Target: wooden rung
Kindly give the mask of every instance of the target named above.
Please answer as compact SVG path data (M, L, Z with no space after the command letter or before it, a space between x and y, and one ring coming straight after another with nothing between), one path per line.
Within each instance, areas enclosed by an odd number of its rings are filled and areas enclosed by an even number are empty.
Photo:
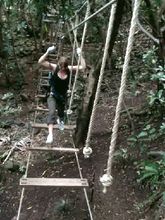
M25 186L47 186L68 187L89 187L87 179L71 178L21 178L20 181L20 185Z
M34 97L36 98L46 98L46 95L43 95L39 94Z
M50 87L48 86L51 86L47 83L41 83L40 86Z
M42 80L48 80L50 78L47 76L42 76Z
M27 150L32 151L53 151L68 152L72 152L70 153L74 152L72 153L77 152L80 150L77 148L63 148L57 147L59 148L55 147L29 147L31 148L26 148Z
M52 14L48 13L47 12L46 17L50 17L55 18L59 15L55 14Z
M50 111L46 108L38 108L40 107L36 108L33 110L38 111L43 111L47 112Z
M50 71L49 69L41 69L43 68L39 69L39 72L42 74L47 74L47 76Z
M44 19L41 21L45 22L50 23L57 23L57 21L55 20Z
M30 125L34 128L48 128L48 125L45 123L33 123ZM64 125L64 129L68 130L72 130L76 128L76 126L74 125ZM58 129L59 127L58 123L57 125L56 123L53 127L53 128Z

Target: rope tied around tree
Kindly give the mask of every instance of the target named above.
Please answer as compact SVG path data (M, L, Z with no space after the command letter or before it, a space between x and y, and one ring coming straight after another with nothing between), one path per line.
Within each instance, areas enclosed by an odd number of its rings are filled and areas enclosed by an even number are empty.
M101 85L103 79L104 71L108 54L109 43L110 41L112 31L114 20L116 8L116 3L114 3L111 8L110 16L109 19L109 23L107 33L106 41L104 51L102 62L100 73L99 79L98 82L96 91L95 98L91 115L89 125L87 137L85 146L83 150L84 154L85 157L88 158L92 152L92 150L89 146L91 135L92 128L96 112L96 109L99 97ZM86 155L85 153L86 151Z
M107 164L107 169L106 174L103 175L100 179L104 187L103 191L105 194L107 190L106 188L112 184L112 178L111 173L112 169L113 155L116 144L117 137L118 133L118 129L119 125L120 115L124 93L126 86L126 81L128 70L128 68L130 60L130 56L133 45L134 37L135 32L137 23L138 13L140 5L140 1L139 0L135 0L134 5L133 12L129 34L125 57L122 74L121 82L118 99L115 116L114 123L114 125L112 131L111 141L109 149L109 156ZM109 179L109 181L106 180Z

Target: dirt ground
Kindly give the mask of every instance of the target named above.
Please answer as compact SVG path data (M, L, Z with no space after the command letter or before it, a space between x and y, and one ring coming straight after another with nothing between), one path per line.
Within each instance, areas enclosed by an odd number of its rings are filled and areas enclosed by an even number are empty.
M82 152L83 146L80 149L78 156L83 177L88 179L89 185L87 192L92 215L94 220L133 220L152 219L143 215L140 211L140 204L146 197L148 193L146 189L142 188L137 182L137 172L134 163L138 158L139 154L137 149L130 149L127 145L127 137L131 134L130 121L127 114L122 115L119 130L116 148L116 152L126 152L124 157L119 154L114 158L113 169L112 168L113 183L105 195L102 191L103 189L99 179L104 174L107 164L112 129L116 103L117 101L117 93L113 87L111 92L101 94L101 97L98 106L92 132L92 137L90 145L94 152L89 159L85 159ZM26 187L22 205L20 220L53 220L57 219L62 220L86 220L91 219L89 213L83 189L52 187ZM28 173L28 177L52 177L79 178L79 174L75 155L72 153L50 152L45 153L41 152L32 152ZM0 193L0 220L14 220L18 210L22 187L19 184L19 179L23 176L18 172L9 171L4 169ZM29 100L23 103L25 112L12 119L16 122L22 122L22 124L13 125L5 131L6 135L12 133L17 125L17 131L20 135L30 135L32 130L29 127L29 122L33 120L34 114L31 109L34 107L34 100L36 81L33 81L33 75L29 76L29 81L28 85L33 85L33 90L27 86L24 91L28 95ZM72 147L72 142L71 132L65 131L54 130L54 135L55 139L53 145L55 147ZM140 108L144 101L140 96L132 97L128 90L126 96L126 102L127 108L132 107ZM34 136L32 146L45 146L45 142L48 131L43 129ZM23 151L17 151L12 155L10 159L15 155L26 164L29 152L25 150ZM46 115L40 115L41 121L45 119ZM138 130L138 125L134 125Z

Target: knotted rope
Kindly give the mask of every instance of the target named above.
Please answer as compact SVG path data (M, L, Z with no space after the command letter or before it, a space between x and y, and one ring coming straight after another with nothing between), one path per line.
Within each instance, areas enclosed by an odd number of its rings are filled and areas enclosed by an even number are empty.
M103 175L100 179L104 187L104 188L103 192L106 193L106 187L112 184L112 178L111 174L113 157L114 149L115 149L118 132L119 122L120 117L120 113L122 106L122 104L124 93L126 86L126 81L128 70L128 68L130 60L130 56L133 45L134 37L135 32L137 23L138 13L140 5L140 1L139 0L135 0L134 5L133 12L129 34L125 57L122 74L121 82L118 99L115 116L114 123L114 125L112 131L111 141L109 149L109 156L107 164L107 169L106 174ZM104 181L105 179L105 183Z
M107 60L109 44L111 36L114 21L114 17L116 9L116 3L112 5L109 19L109 23L107 33L106 40L105 44L103 57L102 62L100 73L100 74L98 82L96 91L95 98L91 115L89 125L88 131L87 135L86 144L84 148L84 156L86 151L87 153L89 150L89 154L91 152L91 148L89 148L89 144L91 136L92 128L96 112L96 109L99 97L101 85L103 79L105 64L106 66L106 60ZM86 152L86 156L84 157L89 157Z

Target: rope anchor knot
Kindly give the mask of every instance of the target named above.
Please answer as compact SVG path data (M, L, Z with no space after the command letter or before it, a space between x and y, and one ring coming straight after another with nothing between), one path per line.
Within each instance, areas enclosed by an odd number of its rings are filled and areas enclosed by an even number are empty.
M103 193L106 193L107 191L107 189L106 188L110 186L111 184L112 186L112 182L113 178L111 175L105 174L101 177L100 176L100 181L102 184L104 188L103 189Z
M88 147L84 147L83 150L84 158L89 158L92 153L92 148Z

